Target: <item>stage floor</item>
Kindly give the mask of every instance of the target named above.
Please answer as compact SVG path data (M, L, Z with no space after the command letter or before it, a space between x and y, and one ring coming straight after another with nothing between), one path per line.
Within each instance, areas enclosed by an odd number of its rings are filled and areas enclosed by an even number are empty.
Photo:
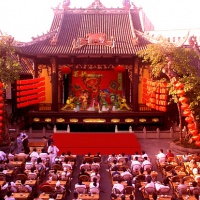
M123 152L126 154L134 154L135 152L136 151L141 152L141 148L139 143L134 133L124 132L116 132L118 133L110 132L75 132L65 133L59 132L61 133L54 133L53 136L54 141L55 145L60 149L59 155L63 152L71 151L73 155L74 154L80 155L85 154L89 152L92 154L97 154L95 153L99 152L103 155L106 155L114 153L119 154Z

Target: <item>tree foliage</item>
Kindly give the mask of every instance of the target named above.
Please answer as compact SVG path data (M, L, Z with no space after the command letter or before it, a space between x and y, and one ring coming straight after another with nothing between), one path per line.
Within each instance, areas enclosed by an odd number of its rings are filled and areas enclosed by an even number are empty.
M20 61L18 59L16 52L17 50L14 45L14 38L8 35L0 35L0 82L4 83L3 84L4 89L7 87L8 83L12 83L18 79L20 79L19 78L21 67ZM10 140L8 126L8 115L6 107L5 98L5 93L3 93L3 105L4 103L3 110L3 122L2 133L0 136L1 141L0 142L1 145L8 145L8 144Z
M19 73L21 69L21 65L18 59L16 52L17 49L16 48L13 44L14 40L14 38L8 35L0 35L0 80L3 84L6 88L6 86L8 83L12 83L16 80L19 79Z
M200 122L200 79L198 75L198 68L194 65L194 61L197 60L197 56L196 52L192 48L188 48L181 46L178 47L173 44L162 38L159 43L147 45L146 49L142 50L138 52L138 56L142 58L144 63L145 62L149 64L150 73L153 79L159 79L164 76L168 79L169 84L169 94L171 95L171 99L174 103L178 103L177 92L174 88L172 82L173 84L173 79L177 80L183 83L184 85L185 96L188 98L190 107L197 121Z

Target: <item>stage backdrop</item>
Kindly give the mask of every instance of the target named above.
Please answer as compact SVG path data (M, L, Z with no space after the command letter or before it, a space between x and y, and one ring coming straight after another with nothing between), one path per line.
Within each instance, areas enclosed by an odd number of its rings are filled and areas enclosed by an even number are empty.
M122 95L122 75L123 74L114 72L114 70L100 70L96 71L90 70L78 70L72 72L72 90L75 96L79 97L82 91L87 91L88 93L88 99L89 101L94 98L95 98L97 101L101 90L102 91L106 91L110 94ZM110 102L110 95L108 95L106 100L109 104Z
M119 154L123 152L126 154L134 154L135 152L136 151L141 152L141 148L139 143L134 133L115 133L111 132L107 133L93 132L88 133L80 132L73 132L69 133L54 133L53 136L54 141L56 146L60 149L60 154L63 152L67 152L68 150L72 152L72 154L80 154L78 155L86 154L89 152L95 155L98 151L102 154L106 155L114 153Z

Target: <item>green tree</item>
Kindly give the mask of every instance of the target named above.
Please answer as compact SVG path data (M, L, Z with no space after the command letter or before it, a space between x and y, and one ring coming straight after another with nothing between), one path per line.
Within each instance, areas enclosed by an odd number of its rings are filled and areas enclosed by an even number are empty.
M149 64L150 75L152 76L152 79L160 79L164 77L169 82L168 87L169 85L169 94L171 98L170 101L176 103L178 108L179 113L180 139L182 143L182 131L181 108L178 99L177 91L174 87L174 82L178 81L184 84L185 95L188 99L188 102L190 106L190 109L195 117L196 121L200 122L200 115L199 117L200 109L199 107L200 103L200 79L198 76L198 71L196 66L193 66L192 62L197 59L197 55L195 51L191 48L186 48L182 46L176 46L175 44L169 43L165 38L161 38L160 42L155 44L151 44L147 45L146 49L142 50L138 52L138 56L142 58L144 63L145 62Z
M16 47L14 45L14 39L11 35L1 34L0 37L0 82L2 82L3 86L3 122L2 133L0 136L0 145L4 145L8 144L10 140L9 136L8 125L8 117L6 105L5 96L5 89L7 88L8 84L8 83L12 83L19 79L19 73L21 69L21 65L16 53L17 51Z

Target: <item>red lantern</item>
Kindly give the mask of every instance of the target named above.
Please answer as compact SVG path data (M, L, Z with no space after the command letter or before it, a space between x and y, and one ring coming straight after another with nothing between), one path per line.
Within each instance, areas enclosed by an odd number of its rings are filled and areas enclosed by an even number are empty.
M200 141L199 140L195 142L195 145L200 147Z
M0 121L0 127L4 126L3 125Z
M195 123L191 123L187 125L188 129L195 129L196 127Z
M193 118L189 116L185 118L185 121L189 123L193 121Z
M3 131L0 129L0 133L1 135Z
M120 65L119 65L115 67L114 70L114 71L118 73L122 73L125 72L126 68L124 66Z
M2 115L1 117L0 115L0 121L4 120L3 119Z
M3 104L1 102L0 104L0 108L3 108Z
M192 136L192 140L196 141L199 140L200 136L200 135L194 135L196 136Z
M3 114L3 110L0 110L0 115L2 115Z
M196 129L192 130L190 130L190 132L193 136L194 135L198 134L198 130Z
M180 103L184 103L187 102L188 99L185 97L180 97L179 100Z
M71 68L67 66L65 66L61 68L61 72L64 74L69 74L71 72Z
M188 109L187 109L183 111L183 115L185 116L189 116L191 113L192 112Z
M189 105L185 103L184 102L181 106L181 109L184 110L190 107L189 106Z
M184 86L184 84L180 82L179 82L175 84L175 87L178 89L182 89Z
M1 81L0 83L0 87L1 89L3 85Z
M185 91L183 90L177 90L177 94L180 96L183 96L185 93Z

